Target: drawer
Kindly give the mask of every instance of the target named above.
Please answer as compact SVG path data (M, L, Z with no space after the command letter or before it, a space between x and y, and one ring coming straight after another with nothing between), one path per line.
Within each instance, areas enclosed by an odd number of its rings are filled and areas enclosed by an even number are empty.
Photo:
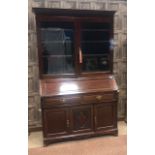
M73 104L82 102L81 101L81 97L74 97L70 96L72 97L65 97L61 98L62 103L69 104Z
M108 93L110 94L103 94L89 95L84 95L83 97L83 101L89 103L97 103L100 102L98 103L103 102L112 101L116 100L116 95L112 93Z
M50 108L50 107L62 105L63 106L68 106L73 104L77 104L81 103L81 97L76 97L72 96L74 97L70 96L72 97L64 97L52 98L54 97L48 98L43 98L42 101L42 107L45 108Z

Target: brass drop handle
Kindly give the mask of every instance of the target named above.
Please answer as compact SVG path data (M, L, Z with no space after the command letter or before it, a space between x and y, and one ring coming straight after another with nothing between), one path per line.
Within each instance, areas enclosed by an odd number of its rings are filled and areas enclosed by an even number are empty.
M67 126L69 129L69 120L67 120Z
M79 63L82 63L83 61L82 51L80 47L79 49Z
M97 101L98 100L101 100L103 98L101 97L103 96L100 95L96 96Z

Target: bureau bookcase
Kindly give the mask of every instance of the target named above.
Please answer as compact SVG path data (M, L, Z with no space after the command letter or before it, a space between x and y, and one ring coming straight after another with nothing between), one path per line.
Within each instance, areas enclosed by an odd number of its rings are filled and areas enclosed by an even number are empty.
M46 144L67 140L85 138L95 136L99 136L107 134L112 134L117 135L118 132L117 127L117 111L118 89L113 72L113 18L114 12L108 11L98 11L59 9L51 9L33 8L36 15L37 37L38 47L40 82L40 89L41 103L43 128L44 144Z

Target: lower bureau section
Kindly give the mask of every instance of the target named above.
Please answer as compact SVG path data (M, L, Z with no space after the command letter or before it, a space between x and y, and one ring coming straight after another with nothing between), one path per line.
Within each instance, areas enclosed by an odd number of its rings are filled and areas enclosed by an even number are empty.
M117 110L118 94L119 92L114 76L110 74L106 74L102 77L98 76L90 77L80 77L72 79L51 79L53 80L47 79L41 80L41 103L42 113L43 131L44 143L45 145L56 142L70 140L86 138L97 136L101 136L109 134L113 135L117 135Z

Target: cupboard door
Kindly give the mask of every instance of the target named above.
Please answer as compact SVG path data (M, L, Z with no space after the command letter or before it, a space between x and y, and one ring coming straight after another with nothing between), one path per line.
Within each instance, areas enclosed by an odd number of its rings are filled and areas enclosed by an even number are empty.
M72 108L71 109L71 129L73 133L84 132L88 131L92 131L93 129L93 108L90 104L89 106L79 106Z
M116 114L114 103L103 103L105 104L101 104L95 105L94 110L94 116L95 126L95 130L100 130L104 129L113 128L116 124L115 116Z
M55 109L44 109L43 114L43 122L44 132L44 136L46 137L50 136L63 135L68 133L69 124L68 115L68 110L64 108L59 108Z

